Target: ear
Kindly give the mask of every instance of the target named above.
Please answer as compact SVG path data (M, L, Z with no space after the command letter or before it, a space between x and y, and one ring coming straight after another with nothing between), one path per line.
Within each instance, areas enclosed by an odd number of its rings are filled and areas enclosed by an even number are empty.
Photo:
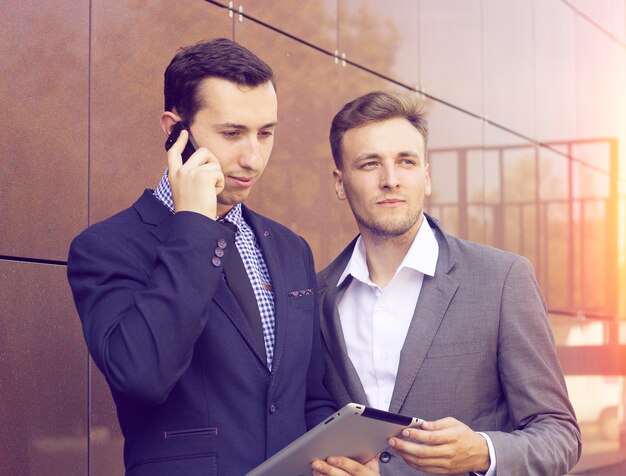
M431 181L429 173L429 165L428 161L425 165L425 185L424 192L425 196L430 196L431 192Z
M345 200L346 198L343 181L343 177L342 173L339 169L335 169L333 172L334 183L335 189L338 199Z
M173 112L169 111L164 111L160 118L160 123L161 127L165 134L169 136L174 125L181 120L180 116Z

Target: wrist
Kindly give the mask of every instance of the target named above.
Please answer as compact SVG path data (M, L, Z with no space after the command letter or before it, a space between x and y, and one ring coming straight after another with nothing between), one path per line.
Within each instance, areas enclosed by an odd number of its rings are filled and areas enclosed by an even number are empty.
M477 436L476 443L477 441L476 464L472 472L484 474L488 472L491 466L491 462L490 451L487 439L488 437L482 433L476 431L475 435Z

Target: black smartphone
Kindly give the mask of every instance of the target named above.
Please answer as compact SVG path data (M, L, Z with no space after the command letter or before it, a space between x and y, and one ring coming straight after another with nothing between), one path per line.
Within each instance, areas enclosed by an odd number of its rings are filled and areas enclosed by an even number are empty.
M183 129L187 130L189 134L189 138L182 154L182 160L183 164L187 161L192 154L196 151L198 147L189 129L184 122L181 121L176 123L166 141L164 145L166 151L169 150L179 137L180 133Z

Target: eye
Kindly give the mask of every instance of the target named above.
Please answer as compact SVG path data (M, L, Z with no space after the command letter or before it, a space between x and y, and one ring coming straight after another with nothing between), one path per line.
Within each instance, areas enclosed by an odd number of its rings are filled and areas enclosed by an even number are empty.
M226 131L223 131L222 134L225 137L229 139L231 139L236 138L240 136L240 131L236 130L230 130Z
M364 169L370 169L374 168L378 166L378 162L374 161L372 161L362 162L359 168Z
M274 135L274 131L272 130L268 130L264 131L260 131L258 134L259 137L264 138L268 138L273 136Z
M409 157L404 157L399 160L398 163L403 166L413 167L417 165L417 161L415 158Z

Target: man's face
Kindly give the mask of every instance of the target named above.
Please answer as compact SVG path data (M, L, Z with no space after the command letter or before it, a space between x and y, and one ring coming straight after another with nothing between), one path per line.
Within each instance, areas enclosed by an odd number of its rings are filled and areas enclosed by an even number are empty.
M347 131L342 140L342 168L334 171L335 186L339 199L347 199L358 224L361 234L377 237L394 237L403 235L409 232L416 233L421 223L424 200L431 193L431 184L425 157L424 140L419 131L406 120L402 118L394 118Z
M248 196L252 187L265 169L272 150L274 139L274 130L277 123L277 97L273 86L270 82L251 88L238 85L229 81L217 78L208 78L201 83L198 89L202 105L196 114L190 127L193 136L200 147L205 147L215 155L219 161L225 181L224 189L217 197L218 215L223 215L235 204L243 202Z

